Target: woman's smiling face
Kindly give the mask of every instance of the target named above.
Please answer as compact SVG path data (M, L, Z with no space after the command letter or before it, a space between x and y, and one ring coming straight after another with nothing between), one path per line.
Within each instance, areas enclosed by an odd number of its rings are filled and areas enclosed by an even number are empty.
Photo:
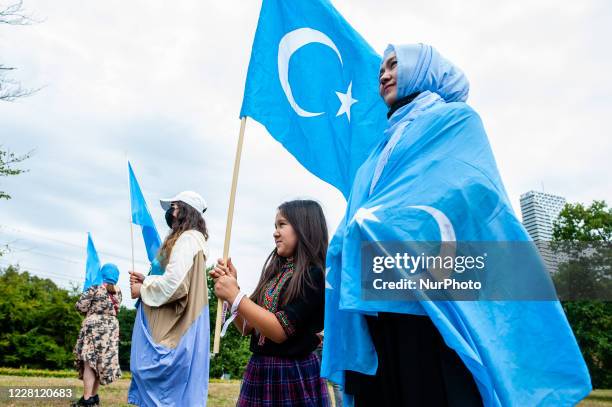
M397 60L396 53L392 52L386 57L381 66L379 74L379 92L387 106L391 106L397 99Z

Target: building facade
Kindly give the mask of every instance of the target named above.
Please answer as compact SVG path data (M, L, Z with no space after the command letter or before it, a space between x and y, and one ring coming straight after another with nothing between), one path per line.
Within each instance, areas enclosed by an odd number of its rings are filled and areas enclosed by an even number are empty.
M530 236L535 242L550 271L555 272L557 268L557 260L550 250L549 243L552 239L553 225L554 222L565 205L566 201L564 197L536 191L530 191L520 196L520 205L522 217L522 222Z

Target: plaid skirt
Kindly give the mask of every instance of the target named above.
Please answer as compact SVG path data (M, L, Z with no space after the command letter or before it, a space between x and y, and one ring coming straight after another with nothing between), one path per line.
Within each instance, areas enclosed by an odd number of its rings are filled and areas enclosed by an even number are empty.
M302 359L286 358L270 356L253 355L250 359L246 368L237 404L238 407L295 407L299 406L306 407L326 407L330 405L325 381L320 377L320 362L316 355L312 354Z

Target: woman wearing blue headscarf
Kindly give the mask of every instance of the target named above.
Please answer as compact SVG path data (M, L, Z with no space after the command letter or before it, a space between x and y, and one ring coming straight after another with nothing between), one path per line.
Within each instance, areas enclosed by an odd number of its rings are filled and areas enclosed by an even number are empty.
M417 45L389 46L384 54L379 77L379 92L388 107L388 125L380 141L356 173L344 218L329 246L327 260L327 281L322 376L344 385L348 401L353 400L355 406L438 406L573 405L588 394L591 388L589 375L577 344L558 301L548 298L544 301L431 301L427 293L417 292L419 302L400 294L392 299L375 296L360 273L363 243L372 242L528 242L529 237L513 211L502 182L480 118L465 102L468 96L469 84L464 74L431 46ZM534 273L505 275L496 267L492 274L500 280L524 283L517 291L524 292L540 271L544 275L540 281L550 281L545 271L528 269Z
M105 385L114 381L121 376L119 361L119 323L117 317L122 297L121 291L116 285L119 275L118 267L111 263L106 263L101 269L102 284L92 286L82 293L75 306L78 311L85 315L74 351L75 363L79 376L83 380L84 388L83 397L75 404L79 406L96 406L101 402L97 393L100 384Z
M355 406L398 406L402 405L427 406L440 406L453 405L465 407L483 405L477 387L472 376L456 353L446 345L431 319L423 315L400 314L380 312L377 316L367 316L368 328L378 356L378 369L375 377L349 371L346 375L345 391L354 396ZM369 187L370 193L376 188L395 147L402 137L409 137L409 131L403 132L410 123L436 106L447 102L466 101L469 85L463 73L439 55L431 46L419 45L401 47L389 46L385 52L379 79L381 95L388 106L389 127L386 131L386 142L375 161L373 176Z

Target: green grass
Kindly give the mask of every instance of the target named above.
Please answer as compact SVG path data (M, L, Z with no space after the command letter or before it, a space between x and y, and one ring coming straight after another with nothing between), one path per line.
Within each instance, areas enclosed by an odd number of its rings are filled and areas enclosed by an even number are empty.
M586 400L579 404L580 407L595 407L612 406L612 390L594 390L589 396Z
M38 369L20 368L16 368L0 367L0 375L15 376L36 377L47 378L45 377L66 378L74 378L76 374L74 369L64 370L48 370ZM122 378L127 379L131 379L131 375L129 371L122 373Z
M50 387L59 388L71 387L76 389L77 398L81 396L83 391L82 382L76 378L76 373L71 371L72 377L56 377L67 373L63 371L57 372L43 371L46 376L35 376L23 369L12 370L20 375L12 375L0 374L0 387ZM213 407L224 407L235 406L239 392L240 382L236 380L226 381L221 381L217 379L210 379L208 406ZM130 378L122 378L109 385L100 387L99 394L103 406L130 406L127 402L127 395L130 382ZM9 407L16 406L34 406L38 407L65 406L69 404L66 400L51 401L45 400L34 401L30 400L25 400L18 402L0 401L0 405ZM1 372L8 372L4 368Z
M82 395L82 381L78 380L74 371L54 371L0 368L0 387L23 387L70 387L75 388L78 396ZM241 382L237 380L224 381L217 379L210 379L208 407L224 407L235 406ZM127 395L130 379L125 377L107 386L101 386L99 394L103 405L127 407ZM588 398L579 404L580 407L612 407L612 390L594 390ZM8 407L17 406L30 406L43 407L61 406L65 407L68 403L64 400L53 403L47 400L35 402L28 400L23 402L8 403L4 400L1 404Z

